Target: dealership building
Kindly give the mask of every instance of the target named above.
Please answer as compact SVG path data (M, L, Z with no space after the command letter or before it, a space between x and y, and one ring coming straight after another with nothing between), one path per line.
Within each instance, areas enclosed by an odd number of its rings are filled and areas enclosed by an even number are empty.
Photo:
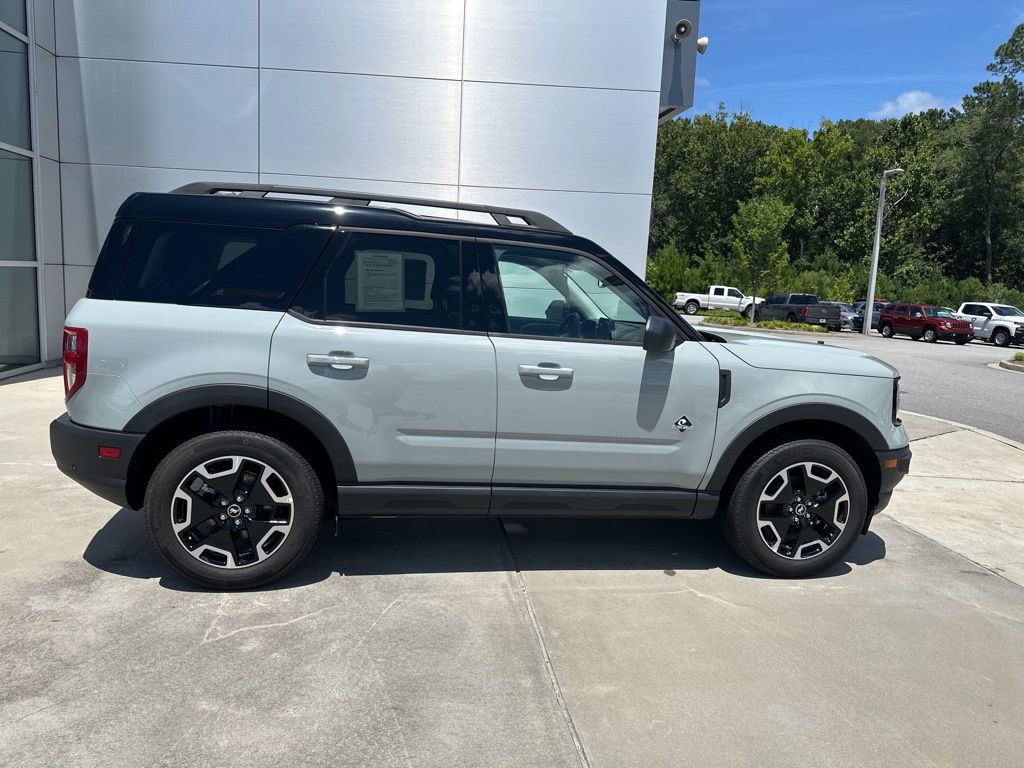
M540 210L597 242L642 275L646 259L657 124L692 105L699 3L674 0L522 0L516 3L466 0L0 0L0 379L59 360L64 316L85 293L98 250L120 202L135 191L167 191L192 181L254 182L433 198Z

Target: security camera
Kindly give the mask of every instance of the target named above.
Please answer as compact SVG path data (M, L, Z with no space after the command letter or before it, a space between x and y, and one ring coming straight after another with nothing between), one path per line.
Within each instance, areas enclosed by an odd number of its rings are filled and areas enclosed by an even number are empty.
M688 37L693 31L693 23L685 18L676 22L671 39L677 44L682 40Z
M708 36L703 36L697 39L697 50L699 54L705 54L709 46L710 41Z

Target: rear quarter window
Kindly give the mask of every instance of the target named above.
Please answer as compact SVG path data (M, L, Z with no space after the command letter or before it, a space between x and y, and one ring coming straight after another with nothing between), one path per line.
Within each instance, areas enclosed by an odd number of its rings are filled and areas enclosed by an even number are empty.
M114 296L116 300L281 311L285 310L332 233L332 228L301 225L281 230L172 222L147 221L140 224Z

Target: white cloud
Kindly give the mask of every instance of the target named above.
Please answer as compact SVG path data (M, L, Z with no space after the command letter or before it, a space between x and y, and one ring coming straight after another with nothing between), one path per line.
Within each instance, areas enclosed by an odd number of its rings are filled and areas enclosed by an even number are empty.
M893 100L885 102L875 111L870 114L872 118L877 119L900 118L906 115L919 113L934 109L948 109L950 105L930 92L917 90L912 90L899 95Z
M707 78L701 77L697 77L695 83L697 87L707 88L711 86L711 82Z

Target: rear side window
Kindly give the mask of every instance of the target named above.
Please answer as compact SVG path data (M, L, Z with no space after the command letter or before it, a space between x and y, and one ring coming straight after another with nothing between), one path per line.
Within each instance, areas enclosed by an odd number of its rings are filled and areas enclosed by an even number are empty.
M91 276L86 297L98 299L113 299L115 295L122 271L130 253L134 241L142 222L131 219L117 219L113 223L98 257Z
M332 233L333 229L303 225L282 230L172 222L147 221L141 224L114 296L117 300L280 311L285 309Z
M337 256L310 278L298 297L293 308L300 315L315 320L445 329L461 329L462 287L461 242L447 239L397 235L356 233L350 236Z

